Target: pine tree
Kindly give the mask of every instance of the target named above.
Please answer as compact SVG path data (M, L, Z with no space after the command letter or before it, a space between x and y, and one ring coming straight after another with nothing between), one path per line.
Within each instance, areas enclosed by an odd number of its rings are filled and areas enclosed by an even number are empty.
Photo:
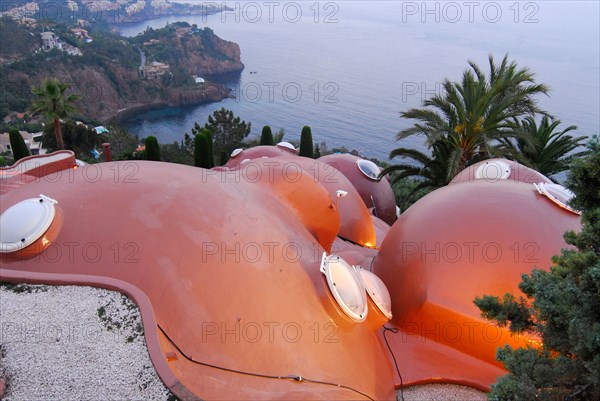
M580 233L570 232L565 233L565 241L574 247L562 250L561 255L554 257L550 271L535 270L530 274L524 274L519 287L526 296L517 298L510 293L501 298L490 296L475 299L475 303L482 311L483 316L496 321L501 326L509 325L512 332L528 332L536 334L542 339L542 347L513 349L507 346L498 350L497 358L507 367L508 374L500 378L492 387L490 399L499 401L520 400L600 400L600 144L597 137L589 144L590 152L586 157L575 160L571 168L567 185L576 195L570 205L582 212L582 229Z

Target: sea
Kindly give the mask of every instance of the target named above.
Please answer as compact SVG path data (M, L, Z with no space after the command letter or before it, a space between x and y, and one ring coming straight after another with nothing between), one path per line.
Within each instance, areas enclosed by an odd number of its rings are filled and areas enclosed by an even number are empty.
M176 21L183 21L212 29L219 37L239 44L245 69L241 74L210 78L231 87L235 98L214 103L182 108L166 108L137 113L123 123L132 134L144 137L154 134L161 143L179 142L197 121L202 126L212 112L223 107L231 110L242 119L252 123L251 137L259 136L263 125L270 125L273 130L285 129L285 140L298 140L303 126L311 126L314 143L325 142L329 148L342 147L384 160L395 146L426 150L423 138L413 137L396 142L396 133L414 123L400 117L400 112L420 106L423 101L441 91L443 79L459 80L469 61L475 62L484 72L488 71L488 58L491 54L498 63L506 54L520 66L529 68L540 82L550 86L552 92L537 99L540 107L562 121L561 128L576 124L575 135L588 136L600 133L600 2L594 1L443 1L245 1L208 3L213 7L228 6L229 10L210 16L173 16L117 26L123 36L134 36L150 27L159 28Z

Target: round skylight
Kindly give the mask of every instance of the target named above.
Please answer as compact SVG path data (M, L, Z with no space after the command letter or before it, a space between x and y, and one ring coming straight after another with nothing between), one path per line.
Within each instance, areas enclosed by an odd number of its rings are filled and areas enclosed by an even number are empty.
M280 147L286 148L295 152L296 150L296 149L293 144L283 141L285 142L280 142L276 145Z
M365 176L372 180L377 180L381 170L379 168L376 164L371 161L363 159L361 159L356 162L359 169Z
M379 309L388 319L388 320L392 318L391 303L391 298L388 290L384 283L378 276L371 272L360 268L359 273L368 295Z
M321 271L326 277L328 286L336 301L344 313L357 322L361 322L365 320L368 312L368 307L365 289L359 276L355 268L338 256L334 255L327 256L324 252L321 264Z
M561 185L557 184L551 184L543 182L534 185L538 192L551 200L560 207L572 212L576 214L581 214L580 212L573 209L567 204L574 196L573 192Z
M41 194L39 198L31 198L20 202L8 208L0 217L0 253L10 253L19 251L30 245L39 239L48 229L54 220L55 214L55 201Z
M242 150L244 149L238 148L234 150L233 151L231 154L231 158L235 158L237 156L244 151Z
M508 178L511 173L511 169L510 165L505 162L497 160L490 160L492 161L487 161L478 167L475 172L475 179L484 179L493 181L504 180Z

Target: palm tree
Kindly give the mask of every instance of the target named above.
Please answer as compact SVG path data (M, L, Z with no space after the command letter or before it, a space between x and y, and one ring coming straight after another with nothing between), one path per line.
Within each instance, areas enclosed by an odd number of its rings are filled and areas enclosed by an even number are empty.
M533 97L539 94L547 94L549 88L542 84L536 84L532 73L526 68L517 68L516 62L509 62L507 54L499 65L495 64L494 57L489 55L489 77L484 74L475 63L469 62L471 69L464 71L461 82L452 82L447 79L443 82L444 92L423 102L423 108L401 112L401 117L418 120L412 127L403 130L397 134L397 141L413 135L424 135L429 148L442 139L448 140L452 148L448 163L448 175L453 176L477 159L483 159L495 156L502 156L505 148L498 146L502 140L509 138L520 138L526 141L526 135L515 129L514 120L525 115L531 115L540 112Z
M562 122L559 120L554 120L544 115L538 126L534 118L529 116L517 124L519 129L530 137L529 142L519 138L513 142L507 140L503 141L507 148L514 149L515 153L521 156L519 160L541 173L549 177L553 175L567 170L573 158L585 155L586 151L571 153L583 144L587 138L586 136L575 138L566 133L578 129L573 125L566 128L561 131L555 131Z
M430 155L414 149L402 148L393 149L388 158L392 159L396 157L412 159L413 163L409 163L392 165L384 169L380 174L380 178L388 174L394 173L391 180L391 186L406 178L413 177L419 182L408 194L408 198L410 198L423 189L433 190L445 186L452 180L453 176L449 168L449 159L452 155L453 149L452 143L445 139L440 139L432 145L432 154Z
M58 149L64 149L64 143L61 132L60 119L66 117L76 109L74 102L79 99L79 96L66 93L69 85L61 82L56 79L46 79L42 86L33 88L34 100L29 110L32 114L41 113L53 120L55 136Z

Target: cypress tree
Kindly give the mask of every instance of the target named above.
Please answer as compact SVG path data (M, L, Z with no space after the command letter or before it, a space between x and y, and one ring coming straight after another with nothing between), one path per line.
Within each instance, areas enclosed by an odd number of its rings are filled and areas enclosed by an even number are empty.
M145 145L146 160L156 161L160 161L160 150L158 142L156 137L154 136L150 136L146 138Z
M212 157L209 140L209 137L204 130L195 136L194 141L194 166L204 168L208 169L211 168L211 161Z
M301 133L301 138L299 154L301 156L313 158L313 148L312 135L311 130L309 126L304 126Z
M13 128L9 130L9 136L10 144L15 162L21 159L30 155L30 152L23 138L17 129Z
M260 140L260 145L274 145L274 140L273 135L271 129L268 125L265 125L262 130L262 132Z

